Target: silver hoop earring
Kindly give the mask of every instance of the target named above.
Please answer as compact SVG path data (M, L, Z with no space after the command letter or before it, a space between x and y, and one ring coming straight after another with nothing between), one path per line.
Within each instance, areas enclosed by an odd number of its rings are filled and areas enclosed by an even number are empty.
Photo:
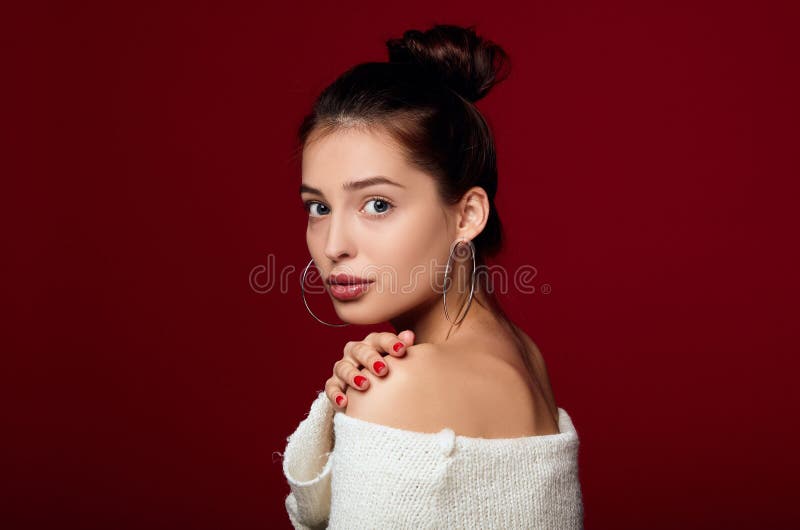
M313 262L313 257L307 265L304 270L301 280L301 288L302 298L306 308L309 313L318 321L328 326L335 327L344 327L350 325L349 323L337 324L331 324L324 321L318 318L313 312L310 308L306 299L305 294L305 290L304 286L307 273L310 267Z
M453 250L461 248L460 241L456 243L451 251L448 259L444 282L443 301L445 315L448 321L455 325L459 324L463 319L468 311L474 294L476 263L476 259L474 245L471 240L462 240L470 247L473 264L473 268L472 272L470 293L466 304L466 308L463 312L463 314L456 322L452 322L447 311L446 298L448 275L451 269L450 264L453 254Z

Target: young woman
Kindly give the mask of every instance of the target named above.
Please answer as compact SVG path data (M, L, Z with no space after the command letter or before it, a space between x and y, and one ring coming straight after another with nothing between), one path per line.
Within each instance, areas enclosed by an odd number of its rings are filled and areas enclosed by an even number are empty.
M286 499L287 512L295 528L326 526L333 528L583 528L583 509L578 472L578 435L567 412L556 405L543 358L533 341L504 314L494 294L486 261L501 250L502 228L494 200L498 182L495 148L490 128L474 104L508 75L508 56L498 45L477 36L473 29L439 24L426 31L408 30L401 38L388 40L389 62L362 63L350 69L324 90L299 129L302 170L301 198L308 213L307 242L311 258L302 281L313 263L320 273L342 324L324 322L315 315L303 293L306 306L317 321L332 325L391 323L399 333L372 333L359 341L348 341L330 379L288 442L284 456L284 472L292 491Z

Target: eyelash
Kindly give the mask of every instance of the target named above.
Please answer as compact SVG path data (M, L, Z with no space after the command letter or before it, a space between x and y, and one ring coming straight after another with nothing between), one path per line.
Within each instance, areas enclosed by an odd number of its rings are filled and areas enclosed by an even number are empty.
M367 199L367 203L371 201L378 200L385 203L389 205L389 209L385 213L376 214L366 213L366 215L372 218L379 218L386 217L395 207L393 203L389 200L383 197L379 196L372 196ZM306 212L310 214L311 205L315 204L325 204L318 201L306 201L304 204L304 208Z

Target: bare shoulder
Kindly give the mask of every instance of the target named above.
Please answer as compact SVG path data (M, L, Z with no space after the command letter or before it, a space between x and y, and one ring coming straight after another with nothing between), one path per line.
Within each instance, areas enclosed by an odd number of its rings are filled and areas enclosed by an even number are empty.
M387 375L379 377L365 370L362 374L369 379L370 385L368 390L364 392L351 389L347 390L348 403L345 413L349 416L363 420L392 427L420 432L438 432L441 428L434 415L437 410L441 413L441 408L430 405L438 403L438 387L441 383L437 374L440 369L439 348L430 343L408 346L404 357L385 356L384 361L390 370Z
M410 346L405 357L385 357L390 373L382 378L367 373L371 386L366 392L348 390L348 405L345 412L348 416L401 429L419 432L438 432L444 428L452 428L458 435L486 438L501 438L553 433L548 426L536 421L536 400L529 381L516 365L499 355L487 354L484 345L455 342L447 346L428 344Z

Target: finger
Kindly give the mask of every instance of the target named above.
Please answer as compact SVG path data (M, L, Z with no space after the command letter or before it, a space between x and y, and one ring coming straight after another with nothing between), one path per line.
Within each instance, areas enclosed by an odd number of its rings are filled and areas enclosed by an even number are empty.
M380 351L384 351L395 357L401 357L405 355L407 346L408 346L400 336L389 332L371 333L365 341L371 344Z
M348 343L345 354L350 356L355 359L361 365L365 367L378 376L385 376L388 372L388 364L384 361L380 351L370 343L365 341Z
M334 363L334 376L351 387L361 390L365 390L369 385L369 381L354 364L354 363L349 356Z
M341 384L334 376L328 379L325 385L325 393L335 409L345 410L347 404L347 398L344 393L344 389L340 386Z
M414 331L410 330L404 330L398 334L399 339L404 342L406 347L401 350L404 354L407 350L407 347L414 345L415 339L415 335Z

